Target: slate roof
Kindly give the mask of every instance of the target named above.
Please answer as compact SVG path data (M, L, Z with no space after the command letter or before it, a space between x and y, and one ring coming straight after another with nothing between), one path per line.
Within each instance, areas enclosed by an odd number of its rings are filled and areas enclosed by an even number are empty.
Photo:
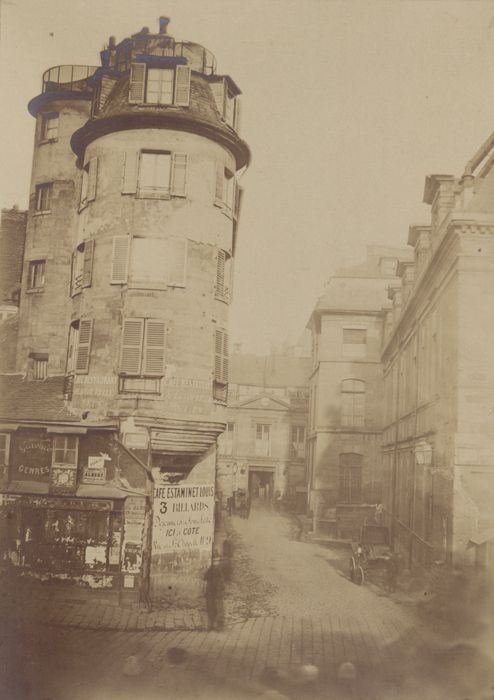
M262 387L300 387L307 386L312 367L312 359L289 356L271 355L264 356L251 354L235 354L231 356L229 374L231 383L238 384L244 384Z
M29 380L23 374L5 375L0 375L0 419L7 420L25 420L55 422L80 422L80 415L70 410L63 398L64 377L50 377L44 380Z

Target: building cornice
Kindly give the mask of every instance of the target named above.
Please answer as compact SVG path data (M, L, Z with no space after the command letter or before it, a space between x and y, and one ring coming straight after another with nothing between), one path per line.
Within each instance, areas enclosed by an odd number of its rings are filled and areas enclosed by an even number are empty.
M183 131L196 134L214 141L231 152L236 162L237 169L247 166L250 162L251 156L249 146L233 132L224 128L220 128L207 121L192 117L184 112L177 112L169 113L165 112L157 113L133 112L90 120L73 134L71 140L71 148L81 161L86 147L96 139L115 132L140 129L158 129Z

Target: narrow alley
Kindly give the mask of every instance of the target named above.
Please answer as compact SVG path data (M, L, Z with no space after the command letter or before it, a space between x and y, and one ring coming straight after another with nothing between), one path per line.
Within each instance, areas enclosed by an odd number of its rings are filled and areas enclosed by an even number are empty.
M349 556L345 549L325 547L293 539L297 529L289 517L268 510L253 508L249 519L231 518L228 522L235 544L233 573L226 590L225 610L227 623L224 631L152 629L157 615L135 626L117 630L92 629L81 611L56 625L17 621L4 628L1 649L2 670L11 669L3 684L6 700L123 700L137 697L147 700L162 698L257 698L267 691L280 693L270 697L392 700L398 691L405 700L434 700L444 696L445 687L450 689L450 700L462 700L474 690L479 693L491 680L492 667L473 644L453 645L419 617L412 606L399 603L371 585L355 586L348 578L345 568ZM454 674L457 667L467 663L473 670L472 676ZM257 601L257 609L249 608L248 599Z

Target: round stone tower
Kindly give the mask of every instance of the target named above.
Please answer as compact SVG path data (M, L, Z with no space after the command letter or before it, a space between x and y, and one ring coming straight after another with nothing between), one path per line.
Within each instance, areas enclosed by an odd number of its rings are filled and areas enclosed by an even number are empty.
M101 67L76 67L52 69L45 74L43 93L30 103L30 110L38 119L27 246L30 251L23 303L34 304L41 289L42 307L39 318L27 313L20 330L21 366L25 367L30 353L48 357L47 373L65 374L66 401L81 421L117 421L120 442L148 466L154 479L152 534L148 562L152 597L180 602L200 594L212 553L216 441L224 426L228 379L228 314L233 285L233 260L242 193L238 178L249 162L249 149L238 133L240 90L229 76L216 73L216 61L209 51L193 42L177 42L167 32L168 18L160 18L159 32L153 35L147 28L118 43L112 37L101 55ZM45 261L38 271L31 261ZM170 487L179 483L185 490Z

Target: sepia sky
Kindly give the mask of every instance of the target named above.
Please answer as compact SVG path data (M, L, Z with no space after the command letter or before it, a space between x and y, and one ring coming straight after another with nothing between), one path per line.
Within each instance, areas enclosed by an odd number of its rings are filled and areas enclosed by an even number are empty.
M230 74L243 91L242 135L252 148L252 164L242 180L245 192L235 268L234 300L231 317L232 342L241 342L244 350L262 352L281 340L297 340L329 275L338 267L363 257L367 243L405 245L409 223L427 222L428 209L421 202L426 173L458 173L483 140L494 130L494 2L445 1L213 0L83 0L0 0L1 22L0 206L27 206L34 124L25 107L29 99L39 93L43 70L57 64L99 64L99 52L112 34L118 41L145 26L156 32L159 15L171 17L170 33L178 40L189 39L204 45L216 55L219 72Z

